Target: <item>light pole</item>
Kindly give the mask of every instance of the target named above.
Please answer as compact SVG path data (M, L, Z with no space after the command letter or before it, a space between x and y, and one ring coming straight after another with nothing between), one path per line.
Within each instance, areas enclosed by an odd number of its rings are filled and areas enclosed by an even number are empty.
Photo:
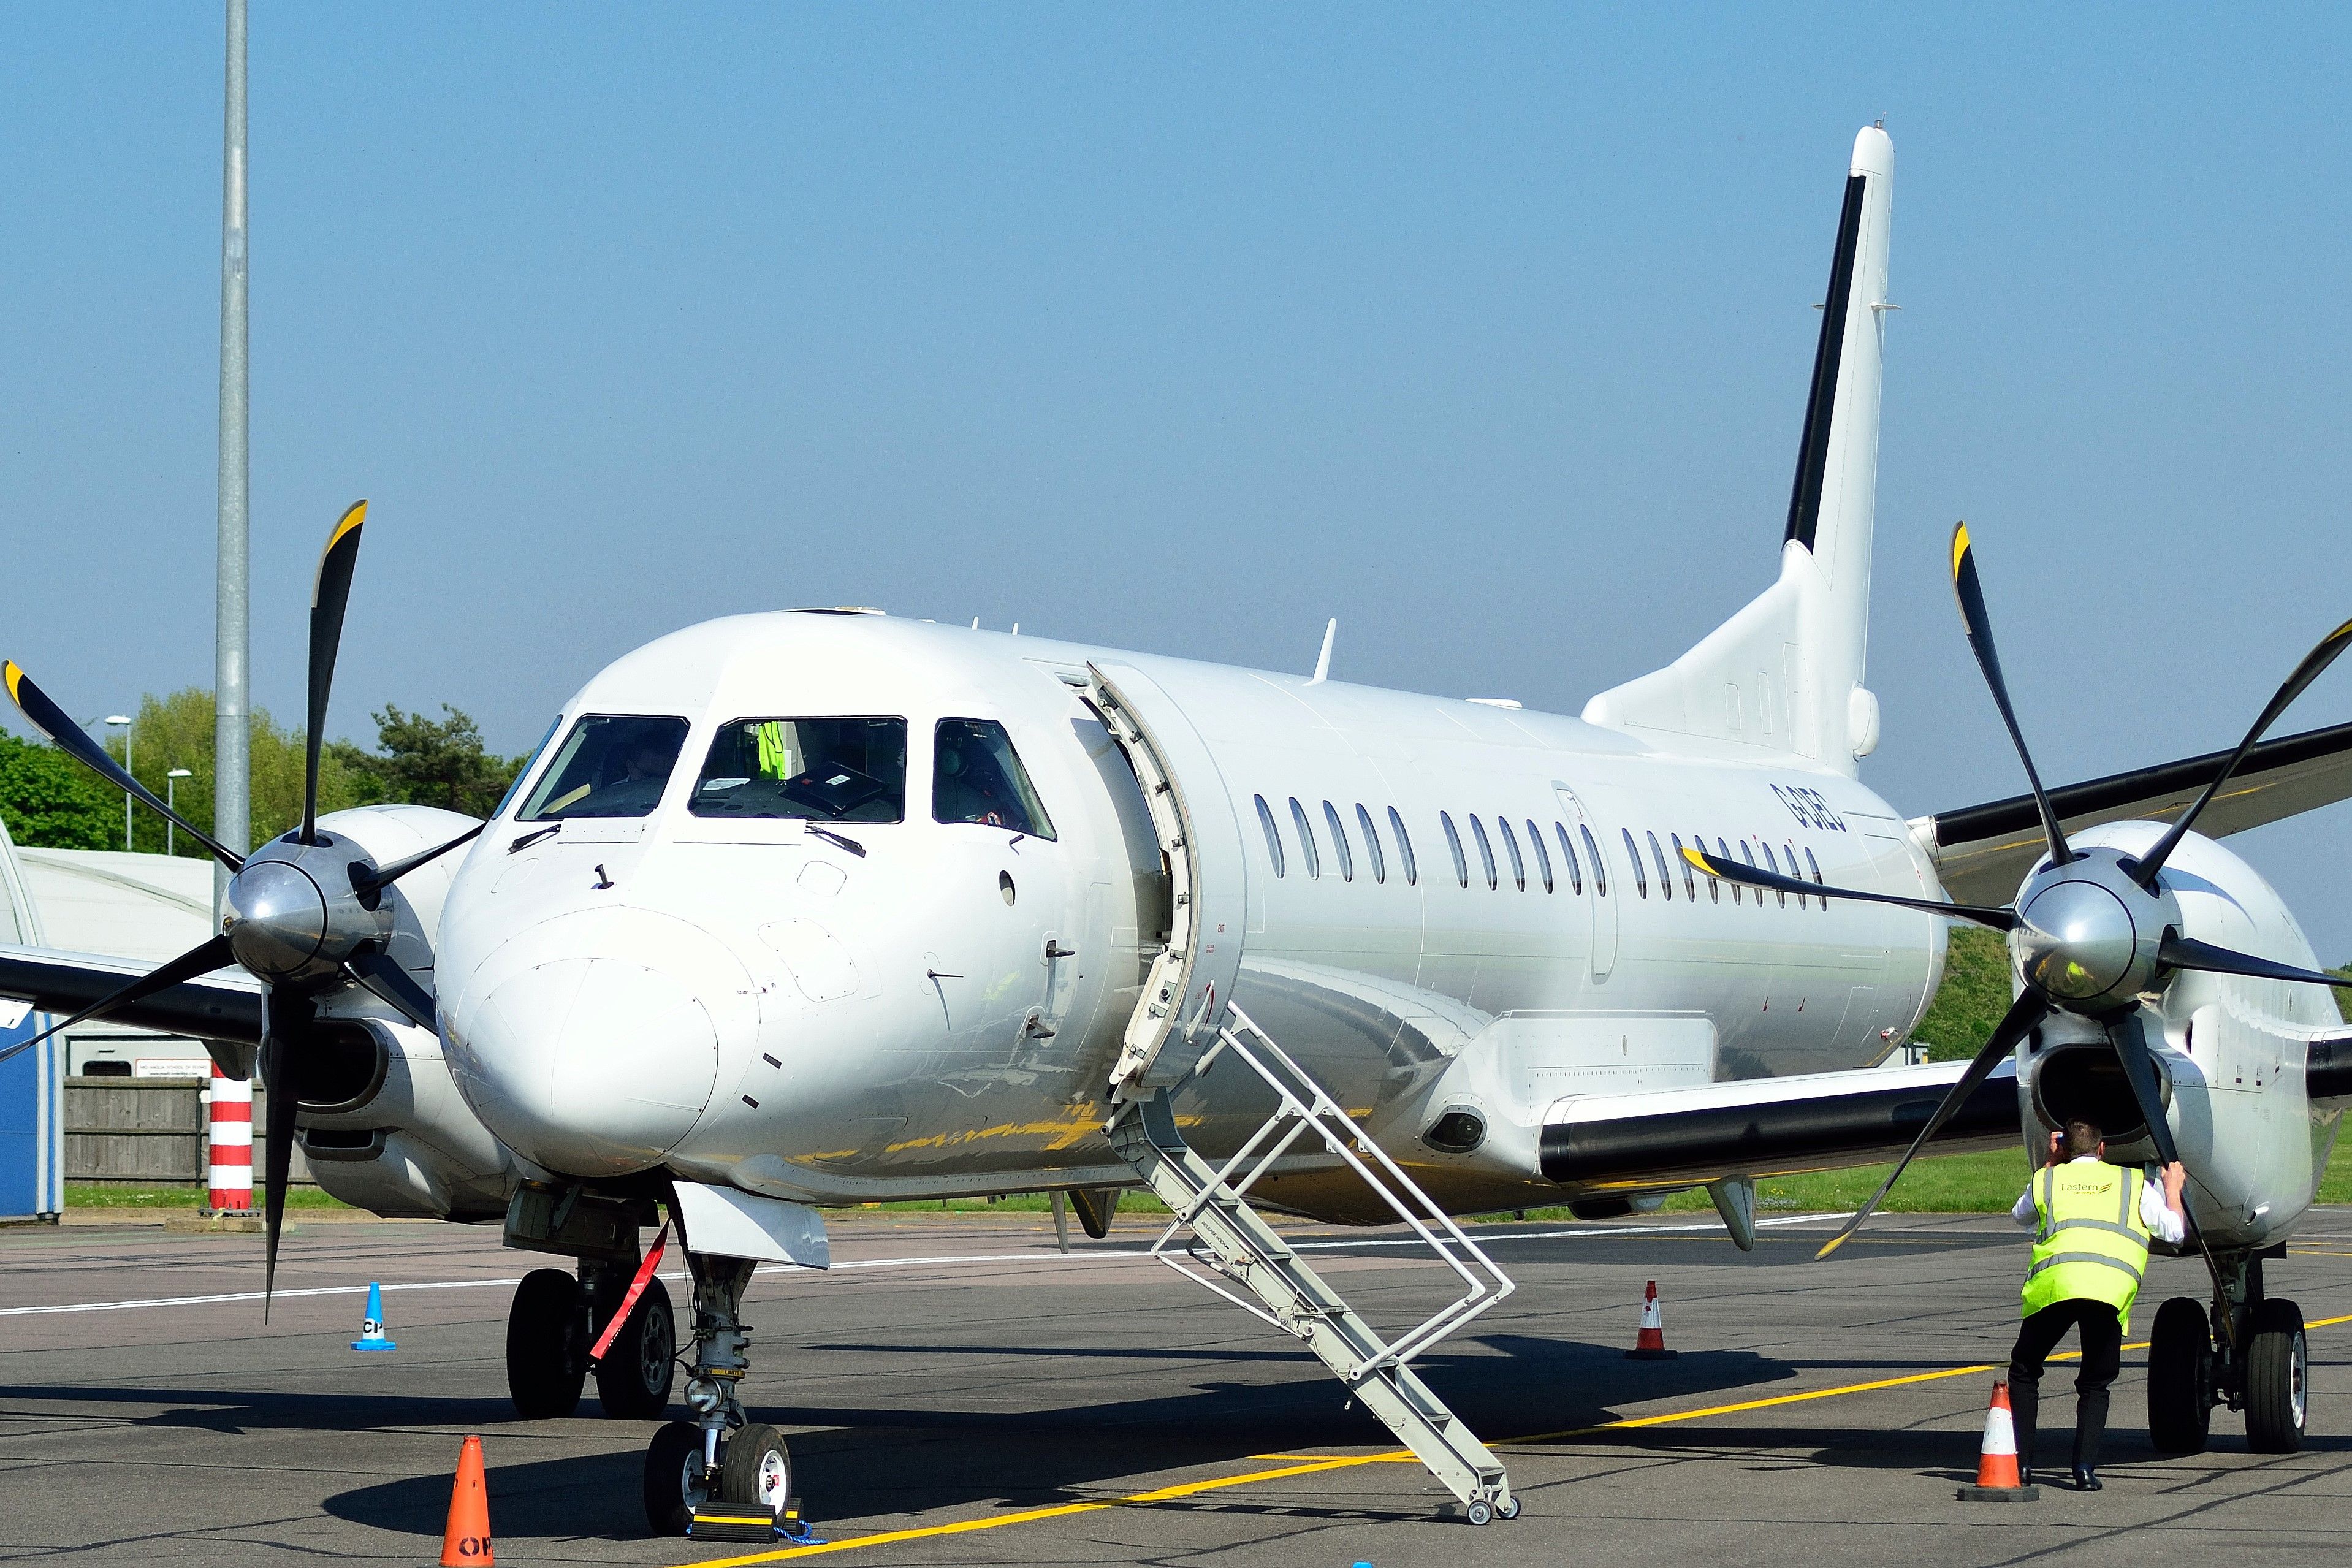
M119 714L108 717L103 721L110 728L120 727L123 730L125 740L124 771L130 773L132 767L132 720L130 716ZM125 848L128 853L132 847L132 797L125 794Z
M176 812L175 793L176 781L180 778L193 776L192 770L184 768L173 768L167 773L167 805ZM167 858L175 852L175 825L167 817Z

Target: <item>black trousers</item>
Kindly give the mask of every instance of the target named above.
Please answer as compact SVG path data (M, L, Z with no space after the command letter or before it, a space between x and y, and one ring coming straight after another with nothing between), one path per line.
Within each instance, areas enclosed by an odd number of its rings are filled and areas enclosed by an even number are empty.
M2045 1362L2069 1328L2079 1325L2082 1358L2076 1381L2077 1403L2074 1466L2083 1470L2095 1468L2109 1406L2110 1390L2118 1374L2123 1329L2116 1310L2105 1303L2084 1299L2056 1302L2025 1318L2011 1358L2009 1385L2020 1464L2030 1468L2033 1464L2041 1380Z

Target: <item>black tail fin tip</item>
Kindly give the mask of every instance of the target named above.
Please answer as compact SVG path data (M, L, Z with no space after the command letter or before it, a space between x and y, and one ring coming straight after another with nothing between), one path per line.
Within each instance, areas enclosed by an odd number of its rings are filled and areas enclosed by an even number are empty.
M1846 185L1796 471L1784 540L1801 543L1810 551L1814 547L1867 182L1865 174L1850 173Z

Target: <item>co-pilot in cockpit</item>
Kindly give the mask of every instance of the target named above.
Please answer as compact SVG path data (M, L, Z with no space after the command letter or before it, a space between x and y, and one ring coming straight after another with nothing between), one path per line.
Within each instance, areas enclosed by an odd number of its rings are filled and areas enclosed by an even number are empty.
M522 821L554 821L574 817L622 817L648 816L658 804L688 732L687 721L672 717L588 715L578 721L559 755L517 818Z

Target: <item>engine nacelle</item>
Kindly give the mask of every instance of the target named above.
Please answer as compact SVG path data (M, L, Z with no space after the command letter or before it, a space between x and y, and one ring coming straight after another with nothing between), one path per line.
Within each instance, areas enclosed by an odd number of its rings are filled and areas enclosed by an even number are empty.
M487 1220L503 1215L521 1175L514 1157L482 1124L455 1089L436 1033L415 1026L355 988L327 998L314 1029L315 1047L297 1054L291 1065L300 1142L314 1177L331 1196L381 1215ZM392 916L390 955L429 992L434 984L434 948L443 901L467 850L461 849L413 871L382 894ZM475 825L473 818L427 806L387 805L331 813L320 826L357 842L379 866L446 842Z
M2333 994L2317 985L2177 970L2142 1012L2171 1132L2189 1177L2186 1199L2198 1228L2214 1247L2260 1247L2283 1236L2314 1198L2337 1130L2341 1108L2315 1102L2305 1087L2313 1040L2343 1028ZM2125 1163L2156 1157L2136 1101L2097 1022L2054 1013L2031 1038L2021 1061L2021 1106L2029 1144L2037 1145L2067 1119L2082 1116L2107 1131L2110 1157ZM2168 860L2162 880L2179 903L2183 936L2305 967L2318 967L2313 949L2284 901L2262 876L2222 846L2192 832ZM2146 851L2164 831L2160 824L2112 824L2074 837L2075 846L2105 845L2133 855Z

